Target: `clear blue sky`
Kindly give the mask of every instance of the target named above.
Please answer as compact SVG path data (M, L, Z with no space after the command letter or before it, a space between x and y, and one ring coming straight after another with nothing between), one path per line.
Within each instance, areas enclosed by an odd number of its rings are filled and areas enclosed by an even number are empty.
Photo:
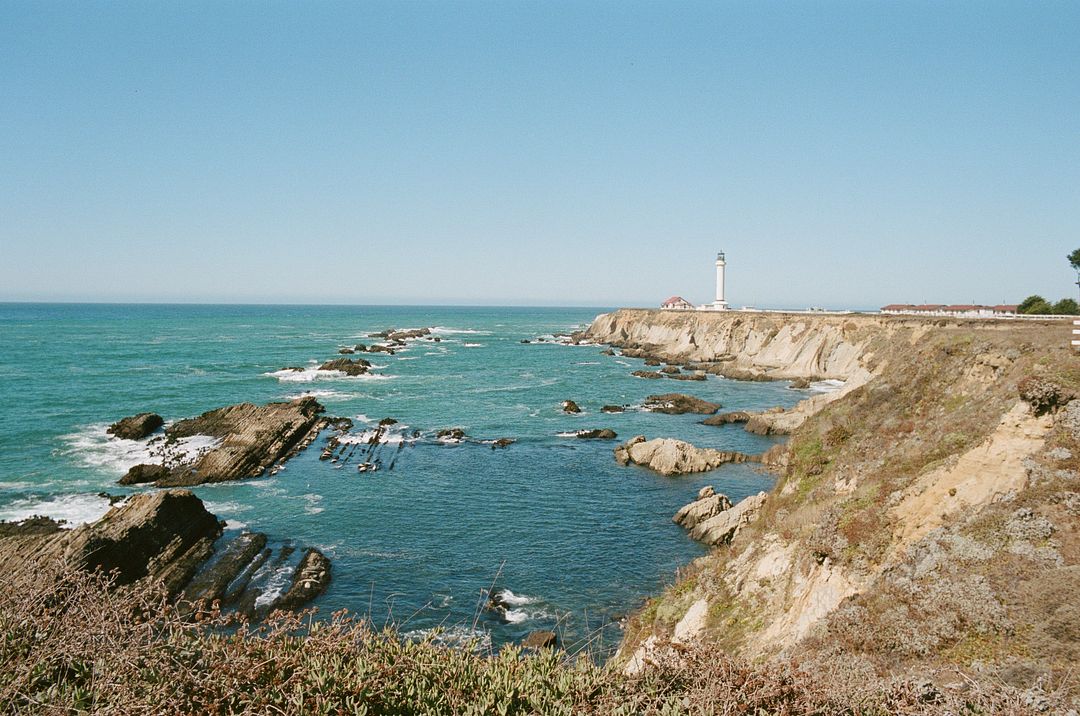
M0 3L0 300L62 300L653 305L674 292L697 302L711 299L715 251L727 251L729 299L734 305L874 307L890 302L1000 302L1039 292L1053 299L1077 293L1064 255L1080 245L1080 3L1074 2L442 2L7 2Z

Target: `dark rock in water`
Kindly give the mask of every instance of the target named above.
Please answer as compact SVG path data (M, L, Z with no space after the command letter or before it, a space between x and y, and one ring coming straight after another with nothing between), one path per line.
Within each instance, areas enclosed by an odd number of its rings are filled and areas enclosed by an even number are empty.
M644 360L644 365L651 367L656 367L661 365L661 360L654 358L648 358Z
M437 343L442 342L442 338L437 336L430 339L432 340L432 341Z
M384 353L391 355L395 355L395 350L389 346L379 344L373 345L368 348L369 353L379 352Z
M792 381L790 385L788 386L790 389L801 390L809 389L810 385L810 381L805 378L800 378Z
M340 371L349 376L358 376L366 374L369 370L371 365L369 361L362 359L353 359L341 358L325 362L319 366L319 370L336 371Z
M529 344L531 343L530 340L526 339L523 339L519 342L522 344Z
M380 420L378 424L379 427L383 427L396 424L399 422L395 419L387 417Z
M117 483L121 485L129 485L155 482L160 479L168 477L170 473L170 469L160 464L140 464L132 467L128 471Z
M345 347L338 350L338 353L345 355L353 354L356 352L355 348Z
M668 365L661 368L660 372L666 374L677 374L681 372L679 366Z
M114 495L107 492L99 492L97 496L108 500L111 507L122 501L127 499L127 495Z
M507 600L507 595L512 593L505 589L499 589L490 593L486 604L485 605L485 610L494 613L503 621L507 622L507 612L514 606Z
M611 356L615 356L616 354L614 350L610 348L607 349L600 352L603 355Z
M690 381L706 381L706 375L698 373L687 373L685 374L669 374L665 376L670 379Z
M354 352L367 352L368 348L363 344L358 343L353 346Z
M500 448L504 448L514 443L516 439L506 438L502 438L495 440L492 444L492 449Z
M164 422L161 416L154 413L147 412L124 418L108 427L107 433L123 439L138 440L146 437L162 426Z
M625 408L624 406L614 405L606 405L601 408L601 412L606 413L619 413L624 412Z
M662 374L658 372L640 370L636 370L631 373L632 376L640 378L651 379L659 379L664 378Z
M314 599L325 591L331 580L331 561L315 548L309 548L302 558L298 567L294 574L290 588L273 607L280 609L295 609Z
M576 432L576 437L582 439L599 439L608 440L617 438L617 434L613 431L609 429L591 429L589 430L581 430Z
M535 340L538 342L546 342L546 339L543 337L539 337Z
M703 425L718 426L734 423L743 423L747 422L752 418L751 414L745 411L734 411L730 412L714 415L702 421Z
M443 441L459 442L465 439L467 436L464 430L460 428L453 428L449 429L443 429L436 432L436 439Z
M305 372L305 368L297 366L288 366L280 369L284 371L301 372Z
M188 601L206 600L208 603L223 598L228 587L253 561L265 549L267 541L266 535L261 533L244 533L234 538L226 544L220 554L208 561L185 588L182 598Z
M565 413L577 414L581 412L580 408L576 402L572 400L565 400L562 404L562 408Z
M524 648L529 649L535 649L556 648L558 645L558 638L554 632L547 630L538 630L530 633L522 640L520 645Z
M692 396L681 394L662 394L660 395L649 395L645 402L644 407L648 411L670 414L696 413L701 414L714 414L722 405L713 403Z
M276 402L262 406L246 403L221 408L175 423L165 431L169 443L181 438L202 435L220 438L220 444L197 457L193 462L172 468L169 475L156 481L158 487L195 485L257 477L276 464L282 463L309 445L331 421L319 416L325 409L313 398L309 396L288 402Z

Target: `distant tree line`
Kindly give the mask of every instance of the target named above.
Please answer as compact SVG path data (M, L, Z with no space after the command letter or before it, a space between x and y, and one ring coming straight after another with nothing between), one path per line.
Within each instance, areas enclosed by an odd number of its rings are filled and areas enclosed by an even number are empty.
M1044 315L1080 315L1080 304L1072 298L1064 298L1052 304L1040 295L1031 295L1023 300L1018 306L1018 313ZM1077 284L1080 288L1080 247L1066 256L1073 269L1077 271Z

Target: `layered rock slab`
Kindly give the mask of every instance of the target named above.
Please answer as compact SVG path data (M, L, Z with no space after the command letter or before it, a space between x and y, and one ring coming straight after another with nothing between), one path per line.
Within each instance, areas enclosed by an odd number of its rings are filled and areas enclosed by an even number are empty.
M649 441L643 436L636 436L613 450L617 462L622 465L634 464L647 467L665 476L678 475L712 470L726 463L740 463L750 461L760 461L760 457L733 451L722 451L709 448L699 448L684 441L668 438L657 438Z

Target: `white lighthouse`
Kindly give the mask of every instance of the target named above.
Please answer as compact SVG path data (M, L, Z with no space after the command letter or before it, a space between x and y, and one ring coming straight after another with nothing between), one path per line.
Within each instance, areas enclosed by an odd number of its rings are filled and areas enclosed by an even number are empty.
M715 263L716 269L716 296L715 300L711 306L714 310L725 310L729 307L725 299L725 270L726 264L724 251L719 252Z

